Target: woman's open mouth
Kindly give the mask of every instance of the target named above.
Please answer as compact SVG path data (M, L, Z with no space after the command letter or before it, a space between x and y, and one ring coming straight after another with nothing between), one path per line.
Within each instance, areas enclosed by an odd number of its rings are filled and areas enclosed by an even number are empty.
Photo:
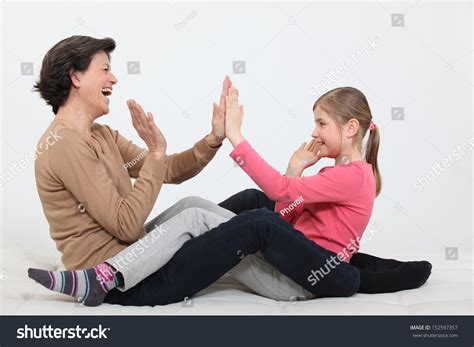
M112 93L112 88L106 87L104 89L103 87L101 91L102 93L107 99L108 100L109 100L108 98Z

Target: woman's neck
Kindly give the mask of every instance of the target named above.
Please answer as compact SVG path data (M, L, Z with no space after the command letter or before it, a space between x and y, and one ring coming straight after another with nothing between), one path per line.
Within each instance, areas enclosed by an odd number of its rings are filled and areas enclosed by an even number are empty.
M81 110L83 108L72 105L65 105L60 107L56 115L55 120L59 122L65 126L76 130L88 136L90 136L92 132L91 130L94 119L91 115L84 111Z

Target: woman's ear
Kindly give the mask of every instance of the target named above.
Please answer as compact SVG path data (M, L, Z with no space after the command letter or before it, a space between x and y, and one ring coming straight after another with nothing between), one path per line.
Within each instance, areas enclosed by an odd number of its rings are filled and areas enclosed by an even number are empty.
M75 88L80 88L80 73L74 70L72 70L69 72L69 76L71 80L72 84Z

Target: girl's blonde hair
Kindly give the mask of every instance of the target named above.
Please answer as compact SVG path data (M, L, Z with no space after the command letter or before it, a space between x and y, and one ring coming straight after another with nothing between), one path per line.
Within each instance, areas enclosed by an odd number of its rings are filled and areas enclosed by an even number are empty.
M365 136L372 119L371 111L366 98L362 92L355 88L351 87L341 87L328 91L317 99L313 107L313 113L317 106L322 109L333 119L340 125L345 125L349 120L354 118L359 121L361 131L355 136L355 143L361 151L362 144L362 140ZM372 165L376 183L376 197L380 194L382 181L377 161L378 150L380 143L380 134L377 126L370 133L365 152L365 160Z

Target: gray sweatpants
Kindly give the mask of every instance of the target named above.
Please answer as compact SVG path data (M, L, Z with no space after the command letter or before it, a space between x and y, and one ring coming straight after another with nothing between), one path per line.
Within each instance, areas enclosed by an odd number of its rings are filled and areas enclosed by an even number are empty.
M120 271L124 279L124 286L117 289L126 291L165 265L183 245L187 241L192 238L201 235L234 217L234 213L214 203L199 197L189 197L182 199L144 225L148 234L107 261L110 264ZM315 298L314 294L308 291L283 274L264 259L260 252L253 255L248 255L237 265L228 272L231 276L258 294L275 300L288 301L305 300Z

